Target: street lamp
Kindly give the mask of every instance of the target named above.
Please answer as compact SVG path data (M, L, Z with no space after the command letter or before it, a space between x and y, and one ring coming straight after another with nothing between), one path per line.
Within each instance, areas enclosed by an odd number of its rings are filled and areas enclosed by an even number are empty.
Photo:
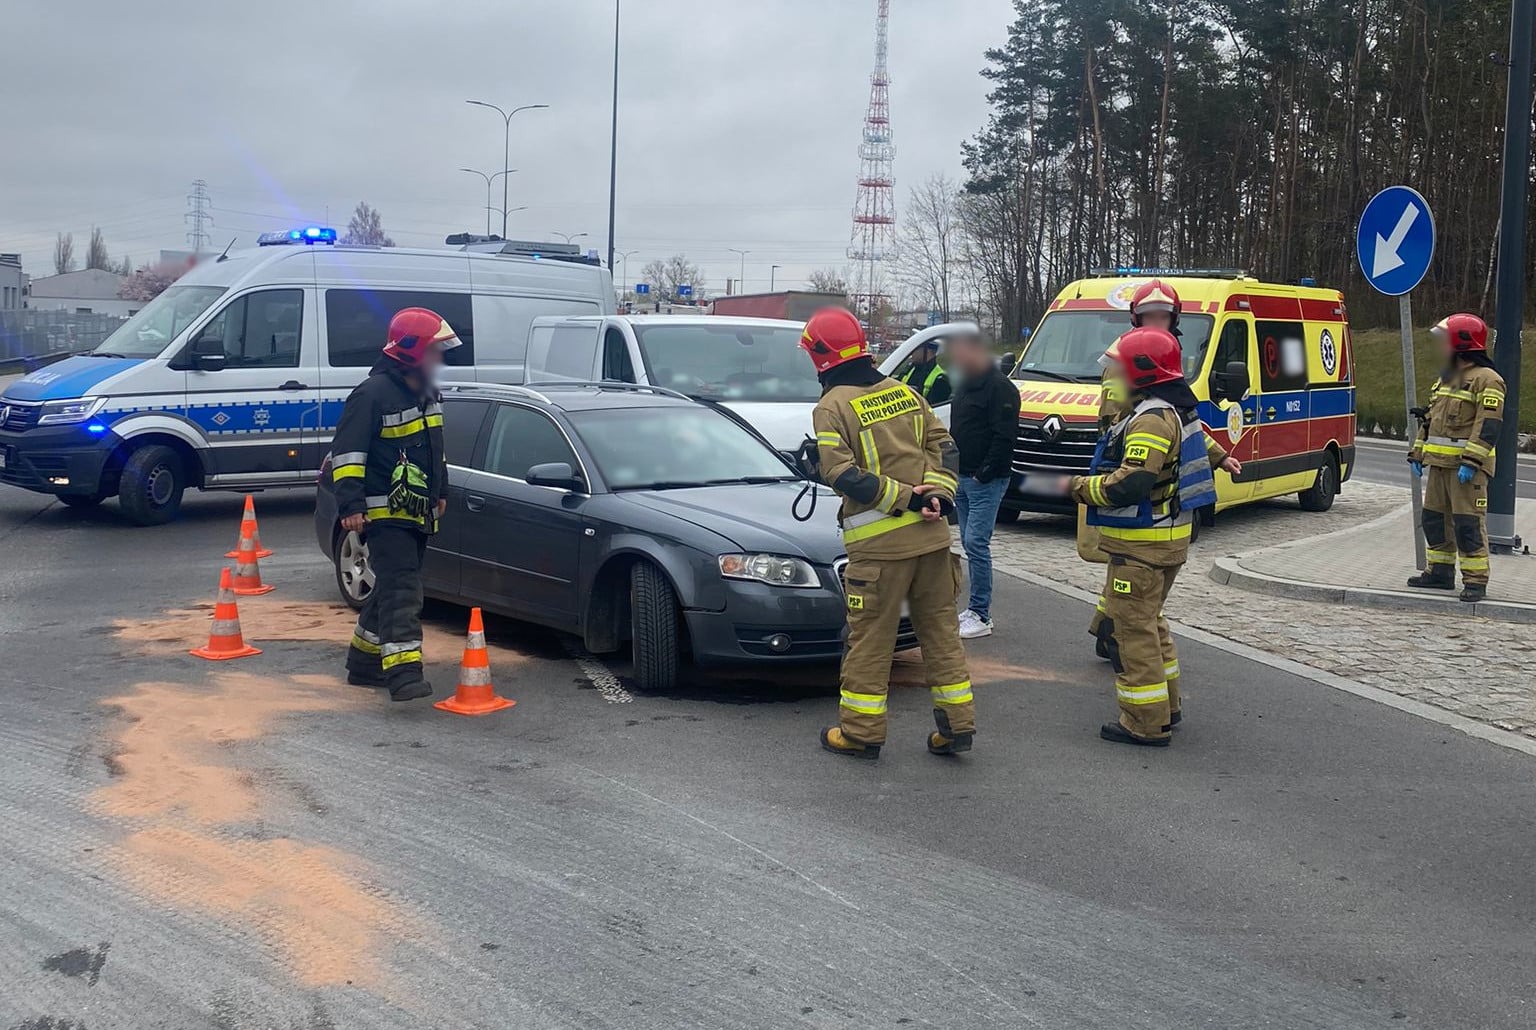
M628 281L627 268L627 258L640 252L637 250L631 250L618 255L622 263L622 274L623 286L626 291L632 286ZM610 272L613 271L610 264Z
M572 234L568 234L556 231L552 231L552 235L559 236L569 245L577 238L583 238L588 236L589 234L585 232L581 232Z
M738 293L745 292L744 280L745 276L745 258L751 252L748 250L729 248L732 252L741 255L741 275L738 281Z
M497 105L477 100L466 100L469 104L488 108L496 111L504 117L504 149L503 170L507 169L509 161L510 141L510 122L513 116L522 111L528 110L547 109L549 105L544 104L526 105L515 108L508 112ZM506 238L506 209L508 205L507 186L507 177L503 176L503 216L502 237Z
M613 81L612 86L612 113L610 167L609 221L608 228L608 267L611 274L615 256L616 222L617 145L619 82L620 0L615 0Z
M771 265L770 278L770 293L771 293L776 291L776 272L782 266L777 264Z
M486 236L491 235L491 223L490 218L491 212L496 211L491 202L491 189L493 181L499 177L503 177L517 170L507 170L489 174L481 170L464 167L461 171L478 175L486 181L487 191L487 225ZM503 229L503 237L505 237L505 223Z

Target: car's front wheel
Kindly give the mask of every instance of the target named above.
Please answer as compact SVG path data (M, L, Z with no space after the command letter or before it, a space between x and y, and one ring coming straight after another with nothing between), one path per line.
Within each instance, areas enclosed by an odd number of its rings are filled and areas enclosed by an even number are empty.
M180 508L187 483L187 473L181 455L170 446L151 444L135 449L123 464L119 488L119 501L122 509L134 522L144 526L164 524L174 518Z
M1303 510L1311 512L1326 512L1331 508L1339 491L1339 467L1331 453L1324 458L1313 486L1299 494L1300 505Z
M640 690L664 692L673 689L677 680L680 641L678 628L680 609L675 592L667 578L656 565L640 561L631 570L631 608L634 678Z
M369 563L367 543L360 533L353 531L345 531L340 534L334 549L334 564L337 587L344 601L355 610L361 610L375 587L375 574Z

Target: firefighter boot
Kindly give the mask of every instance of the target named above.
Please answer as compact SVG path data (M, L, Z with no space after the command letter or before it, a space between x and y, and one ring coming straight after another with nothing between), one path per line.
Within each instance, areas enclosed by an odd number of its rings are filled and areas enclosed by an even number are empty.
M1103 724L1100 729L1099 734L1101 738L1107 741L1153 747L1168 747L1171 743L1171 736L1155 737L1142 737L1134 734L1127 730L1117 721Z
M1430 563L1425 572L1411 577L1407 581L1407 585L1412 588L1455 590L1455 566L1451 564Z
M347 684L356 686L370 688L382 688L388 685L381 672L361 671L348 669L347 676Z
M1482 584L1466 584L1460 594L1459 599L1464 602L1474 603L1482 601L1486 599L1486 586Z
M433 689L430 683L420 677L414 680L409 681L390 687L390 699L394 702L405 702L427 697L433 695Z
M953 755L971 750L973 744L974 732L958 733L951 728L947 715L943 710L936 708L934 714L936 724L940 729L929 734L927 742L928 751L932 754L940 756Z
M830 727L822 730L820 736L821 746L831 753L864 760L874 760L879 758L881 745L861 743L845 736L840 727Z

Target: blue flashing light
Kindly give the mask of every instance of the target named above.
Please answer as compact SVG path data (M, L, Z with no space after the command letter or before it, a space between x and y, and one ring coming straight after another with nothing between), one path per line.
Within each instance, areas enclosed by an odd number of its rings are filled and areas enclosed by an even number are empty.
M107 427L100 423L94 423L94 422L87 425L87 431L94 435L99 435L107 431Z
M258 237L258 246L265 246L299 244L305 245L322 244L335 244L338 240L337 230L329 227L310 226L284 231L265 233Z
M1299 282L1299 285L1303 287L1315 287L1317 283L1316 279L1312 277L1302 277Z

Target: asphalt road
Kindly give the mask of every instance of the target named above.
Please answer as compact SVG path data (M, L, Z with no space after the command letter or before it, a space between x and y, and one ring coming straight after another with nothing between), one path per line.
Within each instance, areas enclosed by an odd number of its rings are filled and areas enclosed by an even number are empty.
M1354 477L1367 482L1409 487L1409 474L1406 464L1407 445L1401 441L1362 438L1357 438L1357 462ZM1536 498L1536 456L1522 455L1518 466L1516 488L1518 498Z
M144 531L119 523L114 505L83 513L0 487L0 648L8 673L0 745L0 1027L40 1030L416 1027L655 1028L937 1026L1076 1028L1525 1028L1536 1022L1536 839L1532 758L1206 646L1183 644L1188 719L1171 750L1150 752L1100 743L1094 730L1113 711L1107 669L1090 655L1084 605L999 577L996 636L971 647L982 725L975 752L955 761L926 755L927 692L908 686L894 694L892 742L878 764L821 754L814 733L835 716L833 671L694 679L673 698L598 691L557 637L498 620L490 624L498 686L518 707L482 720L390 703L335 678L347 621L309 535L309 499L297 493L259 497L271 595L242 601L242 621L266 653L228 664L202 663L182 650L202 632L221 553L234 543L239 498L195 497L177 525ZM451 682L463 611L433 605L427 645L434 680Z

